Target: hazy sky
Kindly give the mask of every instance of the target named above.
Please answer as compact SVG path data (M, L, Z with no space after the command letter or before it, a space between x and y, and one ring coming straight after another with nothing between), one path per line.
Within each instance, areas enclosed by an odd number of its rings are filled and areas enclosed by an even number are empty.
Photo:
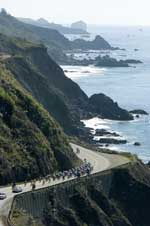
M132 25L150 25L150 0L0 0L0 8L6 8L6 10L14 16L35 18L43 17L51 21L61 23L70 23L77 20L81 19L91 24L99 24Z

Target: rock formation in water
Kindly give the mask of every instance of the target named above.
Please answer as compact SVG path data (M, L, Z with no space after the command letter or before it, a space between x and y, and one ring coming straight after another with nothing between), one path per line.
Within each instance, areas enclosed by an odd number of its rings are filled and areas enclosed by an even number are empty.
M87 31L87 24L83 21L79 21L75 22L71 24L71 28L76 29L80 29L84 31Z

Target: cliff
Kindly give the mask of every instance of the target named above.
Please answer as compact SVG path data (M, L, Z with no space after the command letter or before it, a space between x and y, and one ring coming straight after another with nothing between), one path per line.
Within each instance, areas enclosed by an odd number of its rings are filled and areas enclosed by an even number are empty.
M83 126L80 120L85 118L100 115L102 111L103 113L102 117L111 118L111 114L113 114L113 119L125 120L129 120L133 119L131 115L126 111L118 107L119 106L109 98L104 95L97 99L97 102L93 101L93 97L89 98L87 96L80 88L77 84L70 79L66 77L63 71L49 56L46 48L42 45L36 45L24 40L14 38L14 39L6 37L7 36L0 35L0 51L11 55L11 58L6 59L4 63L7 69L11 71L17 80L38 100L61 125L64 129L66 133L79 136L83 130ZM100 113L99 109L101 105L101 111Z
M15 79L12 73L8 71L3 63L0 63L0 185L8 184L13 181L23 181L50 174L61 169L69 168L80 163L80 162L73 152L68 142L67 138L60 127L56 122L41 105L36 102L22 87Z

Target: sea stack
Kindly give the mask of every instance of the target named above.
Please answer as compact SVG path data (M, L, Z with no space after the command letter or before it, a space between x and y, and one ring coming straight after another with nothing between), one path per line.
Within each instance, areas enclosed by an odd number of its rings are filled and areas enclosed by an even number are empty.
M81 21L77 21L77 22L71 24L71 28L76 29L80 29L84 31L87 31L87 24L85 22Z

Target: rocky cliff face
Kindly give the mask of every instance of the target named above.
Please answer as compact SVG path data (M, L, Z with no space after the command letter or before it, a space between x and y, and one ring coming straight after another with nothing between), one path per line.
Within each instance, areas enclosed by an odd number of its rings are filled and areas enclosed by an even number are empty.
M104 95L95 95L89 99L86 94L82 91L78 85L70 79L66 77L63 71L49 56L45 47L41 45L36 45L26 41L22 41L21 39L10 39L5 36L1 35L0 40L1 45L0 50L12 56L4 62L8 70L10 70L18 81L43 105L62 126L66 133L73 135L79 135L79 134L83 128L82 124L80 122L81 119L98 115L102 116L102 117L120 120L128 120L133 119L131 115L126 111L118 107L119 106L109 98Z
M150 207L150 172L149 168L145 166L142 164L138 163L137 165L132 167L129 171L127 170L116 171L115 174L115 178L113 182L110 194L110 199L114 201L116 205L122 212L133 226L148 226L150 223L149 209Z
M149 198L150 188L150 172L148 168L144 166L140 163L135 164L135 165L128 168L124 168L115 170L113 176L108 197L100 188L100 186L92 185L88 185L87 191L86 188L82 189L79 188L75 190L75 194L69 197L69 201L70 205L69 208L65 208L61 203L59 203L61 211L59 212L60 214L53 217L53 214L50 218L50 209L48 206L46 213L44 213L43 224L48 225L53 218L54 225L88 225L117 226L148 226L150 222L149 210L150 206Z
M58 187L43 191L36 192L34 195L33 208L29 208L25 198L23 197L18 198L15 203L15 207L12 221L15 226L19 226L23 224L26 226L29 221L29 213L30 215L30 225L41 225L46 226L50 225L61 226L84 226L82 225L91 226L149 226L150 222L149 210L150 206L149 198L150 188L150 170L140 162L136 162L131 164L100 175L94 176L88 179L82 179L75 183L60 185ZM20 205L24 203L23 200L25 201L25 211L20 213L19 209ZM28 194L27 199L30 204L33 194ZM35 213L34 209L39 202L40 199L41 205L37 210Z

